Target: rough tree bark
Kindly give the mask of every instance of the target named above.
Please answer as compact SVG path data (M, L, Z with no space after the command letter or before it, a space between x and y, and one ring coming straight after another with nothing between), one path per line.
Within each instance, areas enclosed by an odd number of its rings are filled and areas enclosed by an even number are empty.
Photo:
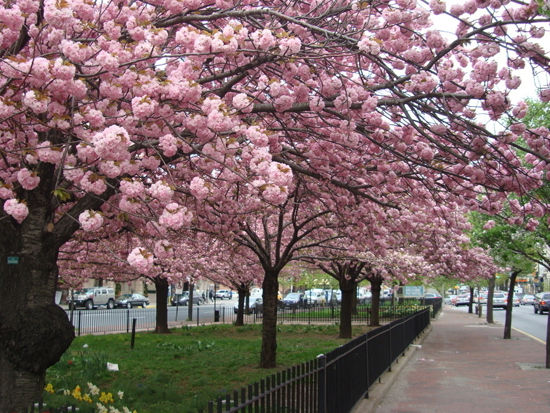
M489 279L488 286L488 293L487 302L486 313L487 311L486 319L488 323L492 324L494 323L493 310L493 298L495 286L495 276L493 273L493 276Z
M369 326L379 326L380 324L379 318L380 302L380 296L382 281L381 277L374 276L372 277L367 277L371 284L371 292L372 296L371 301L371 314Z
M353 297L356 290L356 284L352 280L340 279L339 282L339 286L342 293L342 297L340 313L340 317L339 338L352 338L352 315Z
M190 283L189 286L189 297L187 310L188 310L187 320L190 321L193 319L193 306L194 288L194 284Z
M39 187L20 195L25 201L29 210L29 216L19 226L13 218L5 217L0 221L0 412L23 412L32 402L41 399L46 369L57 362L74 338L74 330L63 310L54 303L58 276L57 260L59 249L79 227L74 218L78 212L75 207L54 224L54 201L51 196L55 185L54 165L43 163L36 172L41 176ZM79 201L79 208L95 207L102 202L98 196L95 200L85 197ZM55 142L55 137L51 133L50 140Z
M276 350L277 346L276 339L277 311L278 279L278 272L274 270L269 271L265 271L265 275L262 286L263 288L263 313L262 336L262 343L260 363L260 367L265 368L272 368L276 367Z
M168 326L167 312L168 294L169 285L167 279L160 277L155 277L154 281L156 289L156 320L155 333L164 334L170 333Z
M513 308L513 298L516 281L517 276L520 272L514 269L511 274L510 279L508 294L506 310L505 324L504 329L504 334L503 339L511 339L512 310Z
M469 288L470 297L469 295L468 309L468 313L473 313L473 304L474 288L475 287L471 286Z
M238 326L243 326L244 324L244 308L245 300L246 296L250 293L248 288L245 289L241 287L237 287L238 297L238 307L236 320L235 325Z

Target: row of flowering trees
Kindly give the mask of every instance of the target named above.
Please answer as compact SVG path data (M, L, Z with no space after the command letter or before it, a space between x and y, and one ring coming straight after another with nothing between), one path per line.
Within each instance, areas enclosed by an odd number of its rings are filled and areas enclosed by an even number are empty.
M274 309L279 273L292 259L317 255L314 248L330 246L346 235L380 258L395 248L385 226L394 221L413 234L419 214L435 227L454 226L447 213L479 208L496 214L510 193L524 194L540 185L548 172L549 134L547 127L529 128L521 123L527 104L513 101L511 93L522 85L517 70L531 64L537 72L549 69L545 47L549 17L539 13L544 4L478 0L451 6L436 0L357 1L225 0L84 1L17 0L0 5L0 195L0 411L18 411L41 393L46 368L57 361L75 335L63 312L53 302L61 259L81 253L80 240L109 239L122 266L162 281L188 272L185 259L170 265L172 252L186 258L184 239L188 229L212 235L220 242L247 248L263 269L264 306ZM264 320L261 366L275 365L275 312L269 309ZM458 265L452 249L434 250L433 259L465 269L468 261ZM546 214L546 204L535 200L528 214ZM528 168L515 153L519 146L527 153ZM502 123L498 133L478 118ZM548 84L542 84L540 99L550 99ZM445 31L435 25L437 16L446 18ZM410 205L420 205L411 216L406 217Z

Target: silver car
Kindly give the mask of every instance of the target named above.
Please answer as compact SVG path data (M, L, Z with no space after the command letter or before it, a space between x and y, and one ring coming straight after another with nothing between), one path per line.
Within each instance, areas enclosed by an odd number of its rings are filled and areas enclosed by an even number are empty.
M507 307L507 297L505 293L499 292L495 292L493 296L493 308L501 308L506 309Z

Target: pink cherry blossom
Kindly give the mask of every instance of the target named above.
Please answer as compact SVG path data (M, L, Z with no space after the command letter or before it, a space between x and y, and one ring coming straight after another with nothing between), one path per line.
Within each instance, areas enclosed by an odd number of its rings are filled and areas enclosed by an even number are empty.
M169 202L172 198L174 194L174 190L164 181L158 181L152 184L148 190L148 192L152 197L157 199L163 202Z
M102 227L103 223L103 218L101 214L96 211L86 210L79 215L79 221L83 230L86 231L96 231Z
M22 168L24 169L19 170L17 174L17 179L23 188L27 190L32 190L38 186L40 182L40 177L35 174L26 168Z
M170 157L175 155L177 151L177 141L175 137L171 134L166 134L168 135L164 135L159 138L159 146L163 152L165 156L166 156Z
M137 271L143 274L147 274L153 269L154 263L154 256L148 251L145 248L135 247L129 254L127 258L128 263Z
M87 171L84 175L80 181L80 184L83 190L91 192L98 195L104 193L107 188L105 181L103 177L91 171Z
M169 229L177 230L181 228L185 225L189 225L192 219L192 215L186 208L181 206L176 203L169 203L165 208L159 219L159 224Z
M193 196L194 196L199 200L205 199L208 195L209 191L203 179L199 177L194 177L191 181L190 186L190 190Z
M54 164L58 164L61 160L63 156L63 152L62 148L53 146L50 141L45 141L37 145L37 154L40 161L49 163Z
M50 98L46 95L37 90L31 90L26 92L23 99L23 103L34 112L38 114L46 112L48 110L48 106L50 102Z
M114 125L108 127L102 132L95 134L93 138L93 144L96 154L101 158L114 161L121 161L129 158L129 154L128 149L132 143L128 133L125 129L119 126Z
M5 201L3 208L6 213L14 218L18 223L22 223L28 215L29 211L27 205L24 203L12 198Z

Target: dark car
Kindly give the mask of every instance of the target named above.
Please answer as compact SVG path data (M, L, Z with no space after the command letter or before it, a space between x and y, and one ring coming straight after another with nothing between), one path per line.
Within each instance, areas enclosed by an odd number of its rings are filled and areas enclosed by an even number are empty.
M172 306L187 306L189 301L189 292L185 291L181 294L176 294L172 296L170 301ZM194 294L193 297L193 305L200 305L202 302L202 298L200 295Z
M263 300L261 296L259 297L250 297L249 300L249 307L247 312L246 308L246 304L245 302L245 307L243 310L244 313L250 314L254 313L257 314L261 314L263 311ZM237 314L238 312L238 305L234 305L234 313Z
M117 307L130 308L135 307L139 307L145 308L149 303L148 299L142 295L137 293L131 294L124 294L119 297L115 300L115 306Z
M550 292L542 292L544 293L539 293L535 295L534 302L533 301L534 308L534 312L537 313L543 314L544 311L548 312L549 310L550 312Z
M295 292L290 292L292 293L288 293L282 300L281 303L281 307L286 308L296 308L304 306L304 295L303 293Z

